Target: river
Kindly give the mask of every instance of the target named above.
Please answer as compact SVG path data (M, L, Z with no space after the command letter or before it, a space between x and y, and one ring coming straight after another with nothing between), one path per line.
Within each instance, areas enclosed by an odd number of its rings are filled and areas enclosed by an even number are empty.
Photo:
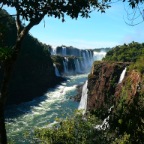
M67 81L65 82L53 89L48 90L48 91L45 95L35 99L32 101L13 106L11 106L7 109L5 113L6 115L6 125L8 138L10 141L10 139L14 141L14 143L19 144L25 143L30 143L30 140L26 140L22 135L26 132L31 131L35 128L40 127L44 127L53 122L55 122L54 121L56 117L60 118L68 116L73 114L72 113L78 108L78 102L74 102L70 97L75 95L77 94L76 87L78 85L82 84L86 81L87 77L88 74L80 74L82 75L69 76L67 77Z
M16 144L29 144L31 143L31 139L27 139L24 137L24 133L29 132L33 133L33 129L40 127L46 127L51 124L55 122L55 118L64 118L72 115L74 111L79 108L78 107L79 103L72 100L71 97L76 95L77 93L76 87L83 84L87 79L88 73L84 74L82 74L70 76L66 76L67 80L56 87L57 88L49 89L45 95L44 95L34 99L33 101L27 102L17 105L10 106L6 109L5 114L6 120L5 118L6 123L6 127L8 139L8 141L13 143ZM105 53L96 53L95 55L95 59L98 60L105 56Z

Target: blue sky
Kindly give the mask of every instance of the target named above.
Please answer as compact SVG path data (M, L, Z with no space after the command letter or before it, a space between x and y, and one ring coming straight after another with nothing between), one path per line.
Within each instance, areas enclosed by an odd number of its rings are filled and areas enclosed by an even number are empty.
M122 2L121 2L111 5L113 6L109 9L105 11L107 12L102 14L99 12L95 11L91 14L91 18L87 19L83 18L80 18L76 20L73 20L68 17L66 17L66 22L62 23L61 20L53 18L47 17L45 17L43 21L38 25L34 27L30 30L30 33L40 41L47 44L52 45L52 47L60 46L61 45L72 46L83 49L89 49L107 47L113 47L117 45L120 45L124 43L129 43L133 41L140 42L140 43L144 42L144 23L139 24L135 26L130 26L125 23L125 21L129 22L127 18L127 14L125 10L124 11L124 7L128 8L126 4L124 6ZM6 8L7 9L9 13L13 14L14 10ZM142 20L138 19L138 22ZM44 25L44 20L45 22L45 28Z

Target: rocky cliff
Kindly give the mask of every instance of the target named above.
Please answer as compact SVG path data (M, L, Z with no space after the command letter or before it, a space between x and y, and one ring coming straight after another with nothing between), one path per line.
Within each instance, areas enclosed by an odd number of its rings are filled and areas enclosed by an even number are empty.
M109 123L112 131L117 129L116 135L124 135L129 134L129 142L130 140L132 144L133 143L143 144L144 140L144 136L143 138L144 132L144 120L144 111L143 113L144 107L144 73L142 73L138 71L133 69L128 71L126 76L122 83L118 84L114 95L115 99L114 100L114 108L111 112Z
M91 72L88 77L88 102L87 109L92 112L96 112L98 116L99 114L103 117L106 114L108 109L113 105L114 96L118 83L120 76L125 67L129 65L129 63L119 62L101 62L99 61L94 63L92 68Z
M108 53L104 59L100 62L95 62L89 75L88 80L88 102L87 109L101 119L107 118L107 122L109 129L108 129L107 137L111 135L113 138L111 139L117 143L130 143L143 144L144 140L144 111L143 113L144 107L144 44L141 44L133 42L127 45L125 44L122 46L118 46L110 51ZM126 74L121 82L119 82L120 76L125 67L127 67Z

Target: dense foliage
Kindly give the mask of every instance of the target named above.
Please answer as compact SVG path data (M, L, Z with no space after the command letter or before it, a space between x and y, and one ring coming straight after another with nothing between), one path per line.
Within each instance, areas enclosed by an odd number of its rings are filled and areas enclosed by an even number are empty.
M100 123L98 119L93 115L88 114L85 116L80 115L82 114L75 114L75 116L70 118L66 118L65 120L58 120L58 124L57 124L50 128L46 127L48 128L36 129L35 132L36 139L37 137L39 142L40 140L40 143L53 144L96 144L96 143L100 144L104 144L109 142L112 141L111 134L110 135L106 132L108 131L100 131L94 127Z
M141 56L143 56L144 58L144 43L141 44L136 42L133 42L129 44L120 45L122 46L117 46L112 49L109 51L108 52L106 55L106 57L102 60L107 61L115 61L130 62L134 62Z
M45 0L37 1L33 0L29 1L25 0L18 1L20 0L15 1L7 0L1 0L0 4L5 5L16 8L18 14L21 15L24 20L30 21L34 21L46 15L50 17L54 16L56 18L62 18L63 22L64 20L65 14L72 18L78 18L79 16L84 17L89 17L89 12L90 14L92 10L97 8L99 11L104 12L106 8L108 8L110 7L107 1L103 2L99 1L87 0L61 0L59 1L55 0L49 1L50 0Z
M144 56L140 56L135 63L132 63L129 68L130 70L134 69L139 71L139 72L144 74Z

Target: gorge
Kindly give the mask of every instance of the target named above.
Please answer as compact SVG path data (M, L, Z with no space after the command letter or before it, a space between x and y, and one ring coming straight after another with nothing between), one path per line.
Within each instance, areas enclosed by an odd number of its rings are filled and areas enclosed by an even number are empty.
M108 143L109 144L130 143L143 144L144 139L143 134L144 127L143 123L144 115L143 111L144 107L144 63L144 44L140 44L135 42L133 42L127 45L117 46L111 50L107 53L105 58L101 61L95 61L88 76L87 82L83 85L82 90L82 96L80 101L79 110L83 109L82 116L76 115L73 117L67 118L64 120L60 121L60 125L56 126L56 124L52 129L44 128L37 130L37 137L41 140L45 140L48 142L52 141L54 143L60 142L65 144L65 140L72 143L87 143L93 144L97 143L102 144ZM86 89L87 83L88 85ZM87 106L85 106L87 102ZM51 138L55 138L54 140Z
M59 63L54 62L57 64L57 69L61 74L56 76L65 76L66 80L59 85L52 89L50 89L42 96L36 98L31 101L7 107L6 114L6 123L9 141L13 140L14 142L23 143L31 143L29 142L33 139L26 139L21 135L26 131L30 131L35 128L47 126L49 124L54 122L55 124L55 118L63 118L71 116L76 109L77 109L79 104L71 99L70 98L71 96L75 96L77 93L77 87L78 85L82 85L86 80L88 75L88 67L90 70L90 61L92 65L92 59L97 57L97 55L94 55L94 57L86 56L86 58L89 63L85 65L86 69L85 71L81 69L81 73L77 72L74 61L76 57L74 56L71 60L68 56L69 61L74 65L74 69L67 69L68 73L64 73L66 68L63 62L64 61L58 61ZM80 64L83 65L87 62L81 59L84 57L81 57ZM78 50L83 52L88 53L89 50ZM66 56L62 57L62 56L58 56L58 58L60 57L60 59L64 60ZM99 57L101 54L101 59L104 55L99 53ZM62 69L60 71L60 67L61 65ZM88 58L92 58L89 61ZM84 89L87 87L86 84ZM56 55L53 56L57 57ZM85 106L86 108L86 103Z
M71 46L64 46L64 45L53 48L49 45L43 44L29 34L26 38L23 44L23 48L15 67L10 84L9 92L9 96L5 113L5 118L8 140L11 143L16 143L25 144L48 140L52 143L51 141L57 138L59 143L66 143L65 140L68 140L67 144L72 141L76 142L93 144L94 143L107 144L130 143L143 144L144 138L144 112L143 114L144 104L144 43L140 44L136 42L115 47L105 53L104 49L98 51L94 50L78 49ZM16 35L16 29L14 21L10 16L0 23L4 25L6 29L6 37L5 42L9 48L11 47L15 41ZM70 97L77 95L77 88L80 84L82 86L81 99L79 104ZM3 64L1 61L0 74L0 83L1 85L3 74ZM73 115L74 111L77 110L82 110L82 115ZM6 12L0 11L1 15L7 15ZM101 129L93 128L100 125ZM38 134L35 138L35 129ZM29 136L29 138L25 138L24 135ZM58 122L59 122L59 125L53 125ZM49 127L51 128L49 132Z

